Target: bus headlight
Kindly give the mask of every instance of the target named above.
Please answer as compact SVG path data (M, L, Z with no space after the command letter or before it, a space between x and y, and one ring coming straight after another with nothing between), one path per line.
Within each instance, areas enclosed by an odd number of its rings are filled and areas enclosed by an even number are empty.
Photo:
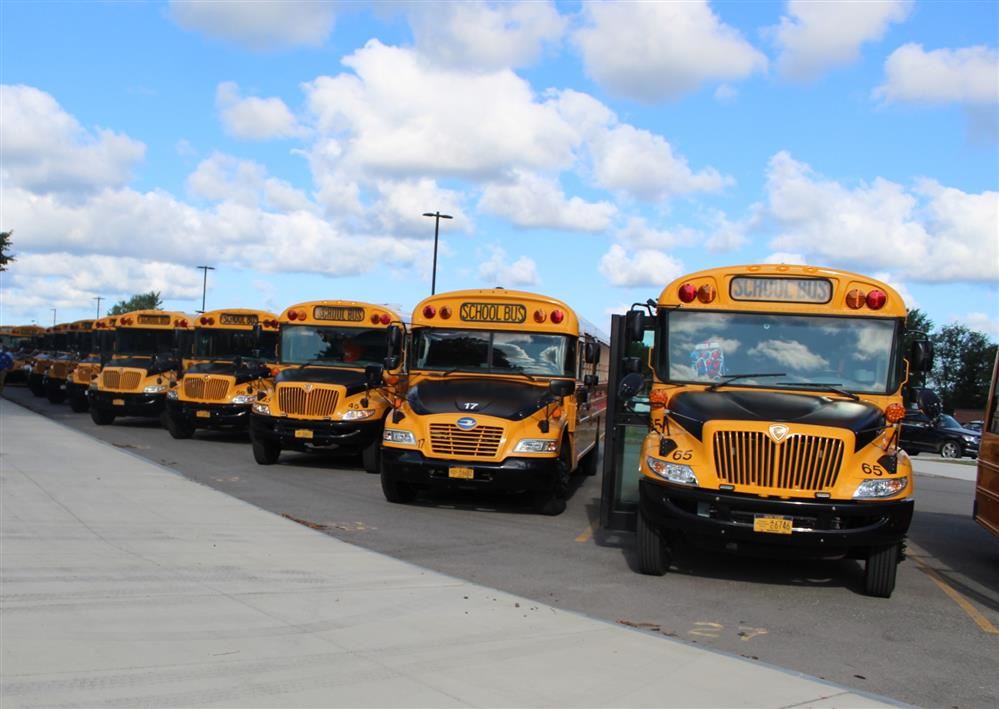
M375 414L375 409L352 409L343 413L342 420L347 421L359 420L369 418Z
M863 481L857 489L853 496L854 499L891 497L905 490L908 484L908 477L900 477L898 478L889 478L869 480Z
M383 435L383 440L387 442L403 445L416 445L415 435L409 431L394 429L385 429Z
M235 395L231 400L231 404L242 405L253 404L256 400L256 396L248 394L242 394L240 395Z
M514 448L514 452L521 453L543 453L556 452L558 441L551 439L521 439Z
M682 484L697 486L699 483L691 467L687 465L672 463L651 456L647 456L646 461L648 467L657 475L671 482Z
M165 392L168 388L164 385L151 385L145 387L143 391L148 394L156 394Z
M252 412L258 414L268 416L270 415L269 405L257 402L252 403Z
M167 392L166 398L170 400L177 400L178 398L178 391L174 389Z

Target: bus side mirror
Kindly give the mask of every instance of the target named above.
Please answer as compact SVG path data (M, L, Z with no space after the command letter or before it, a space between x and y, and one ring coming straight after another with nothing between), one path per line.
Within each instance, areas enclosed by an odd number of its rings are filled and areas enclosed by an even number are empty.
M404 329L398 325L393 324L388 326L386 332L388 351L388 355L397 355L401 354L403 347L403 343Z
M384 370L389 371L395 370L399 367L401 358L397 355L391 355L384 358L383 363Z
M927 372L932 371L934 355L934 350L932 342L928 340L916 340L912 342L909 359L913 370L919 372Z
M567 396L575 392L575 382L567 380L556 379L549 382L549 391L553 396L560 397Z
M618 396L625 400L633 398L642 388L645 382L644 377L639 373L635 372L631 372L621 379L618 388Z
M588 374L584 375L583 382L586 387L591 387L596 386L599 382L599 376L594 374Z
M930 389L922 388L917 395L917 402L918 406L932 422L939 416L942 411L942 402L936 393Z
M627 357L622 359L622 371L627 374L634 373L640 373L641 369L641 360L637 357Z
M589 339L584 346L584 358L586 363L595 364L599 363L600 355L600 348L598 342Z
M365 377L367 388L376 388L382 385L383 366L376 364L374 365L369 365L365 367Z
M626 315L626 320L625 327L628 340L634 342L641 342L644 338L645 329L644 314L638 310L631 310Z
M253 327L254 346L258 348L262 338L262 326L258 321Z

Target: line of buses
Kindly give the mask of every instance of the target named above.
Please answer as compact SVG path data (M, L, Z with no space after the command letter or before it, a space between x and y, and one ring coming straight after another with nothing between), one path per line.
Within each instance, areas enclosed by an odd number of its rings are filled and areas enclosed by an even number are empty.
M384 305L338 300L297 303L279 314L231 308L198 314L145 310L15 334L24 341L16 367L36 395L68 403L103 427L123 416L158 416L174 439L191 438L200 427L246 429L257 464L273 465L284 451L336 450L359 455L366 471L379 474L383 493L390 503L408 503L423 492L446 487L527 492L537 512L555 516L565 509L572 474L594 475L603 459L602 525L636 530L639 571L657 576L665 573L679 544L819 557L854 557L864 562L866 592L875 596L891 596L913 510L913 477L910 459L899 446L902 394L910 373L931 368L931 343L919 338L903 352L907 308L898 293L886 284L854 273L805 266L755 265L712 269L685 276L666 286L661 295L612 318L609 344L565 303L542 295L499 288L437 294L420 302L407 319ZM995 526L999 485L994 465L980 476L977 508L983 524Z

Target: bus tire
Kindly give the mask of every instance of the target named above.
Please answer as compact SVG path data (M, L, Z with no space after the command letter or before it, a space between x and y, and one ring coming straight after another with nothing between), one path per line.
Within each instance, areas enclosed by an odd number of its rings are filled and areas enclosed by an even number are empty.
M40 398L45 396L45 388L41 380L37 378L33 379L29 377L29 384L28 382L29 389L33 395Z
M95 407L90 408L91 419L96 425L101 426L109 425L113 423L115 419L115 414L111 411Z
M50 403L57 404L64 402L66 398L66 393L57 382L59 380L53 380L51 379L46 382L45 391L46 397Z
M83 396L70 395L69 400L69 404L72 411L76 413L84 413L88 411L89 407L89 403L85 395Z
M556 516L562 514L567 506L566 500L569 491L571 466L568 457L569 448L564 440L555 467L555 474L552 488L536 491L533 500L535 510L540 514L547 516Z
M667 572L671 559L670 550L660 530L646 518L640 510L637 519L637 527L636 531L639 571L644 575L662 576Z
M252 441L252 449L255 462L261 465L272 465L278 461L281 451L280 444L270 441L254 438Z
M377 439L363 449L361 455L363 467L368 474L379 474L380 470L380 453L381 441Z
M194 434L196 427L188 422L175 418L168 413L164 412L162 420L162 424L168 431L173 439L190 439Z
M899 546L898 543L884 546L872 547L869 551L865 566L865 593L872 597L890 598L894 589L896 581L897 567L899 560Z
M385 498L388 502L399 504L403 504L411 502L415 499L417 490L410 484L397 479L393 471L382 465L380 472L381 487Z

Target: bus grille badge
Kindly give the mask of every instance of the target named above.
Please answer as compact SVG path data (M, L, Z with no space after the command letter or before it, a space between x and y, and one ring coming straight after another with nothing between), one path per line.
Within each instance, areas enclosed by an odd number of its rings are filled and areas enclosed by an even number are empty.
M477 422L474 418L468 417L462 417L456 421L457 427L461 429L466 431L471 430L477 426Z
M789 427L782 424L773 424L769 426L769 436L777 443L782 442L789 432Z

